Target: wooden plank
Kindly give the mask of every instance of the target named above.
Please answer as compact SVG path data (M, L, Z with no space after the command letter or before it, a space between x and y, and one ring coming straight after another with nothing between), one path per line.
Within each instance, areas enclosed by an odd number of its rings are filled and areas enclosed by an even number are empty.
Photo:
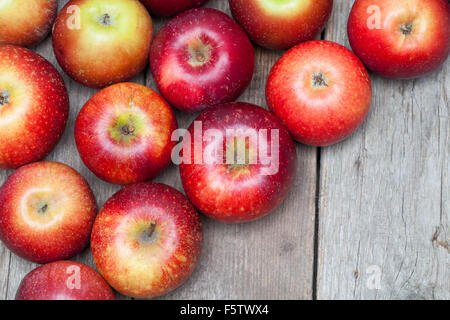
M203 218L203 223L205 236L202 257L198 267L192 276L183 287L164 298L178 299L312 299L314 241L315 190L316 182L316 149L297 145L297 152L299 160L296 183L292 191L280 208L266 218L256 222L240 225L227 225ZM251 85L238 100L266 107L264 90L267 76L272 66L282 53L256 48L256 71ZM173 166L157 179L157 181L168 183L181 191L182 187L177 167ZM187 128L197 115L176 111L179 127ZM230 15L228 1L212 0L207 6L221 10ZM147 76L147 85L156 90L150 71ZM157 30L166 20L157 20Z
M299 160L298 175L294 189L280 208L270 216L258 222L236 226L224 225L204 218L205 245L202 258L198 267L191 278L181 288L163 298L200 299L312 299L314 217L314 200L316 176L316 148L297 146ZM84 166L77 153L73 136L73 129L76 116L83 105L95 92L76 83L62 73L70 94L71 110L68 126L61 141L47 159L64 162L79 171L88 181L97 197L97 202L100 206L119 188L99 180ZM1 243L0 248L0 297L13 299L18 286L24 275L37 266L11 254ZM240 100L254 103L265 106L264 90L266 77L272 65L281 54L280 52L270 52L257 48L257 70L251 85ZM171 166L156 180L173 186L182 191L177 167ZM35 49L57 67L51 46L51 40L47 39ZM196 115L176 112L180 127L187 127ZM88 249L73 259L93 266L91 254ZM227 1L214 0L208 5L229 12ZM0 182L3 183L11 172L0 171ZM147 69L147 83L150 87L156 88ZM132 81L145 83L146 74L142 74ZM155 19L157 28L161 27L163 20ZM60 0L60 9L68 1ZM127 298L119 295L120 300Z
M0 244L0 299L3 300L7 298L8 284L10 256L10 251L2 244ZM0 176L1 181L3 181L3 176L4 175Z
M319 299L450 299L448 246L449 238L448 228L449 164L449 131L450 62L444 68L422 79L407 81L387 80L372 74L374 95L372 109L364 125L349 139L335 146L323 149L321 154L319 224L319 246L317 292ZM348 46L346 31L347 19L353 0L336 1L333 16L326 33L326 38Z

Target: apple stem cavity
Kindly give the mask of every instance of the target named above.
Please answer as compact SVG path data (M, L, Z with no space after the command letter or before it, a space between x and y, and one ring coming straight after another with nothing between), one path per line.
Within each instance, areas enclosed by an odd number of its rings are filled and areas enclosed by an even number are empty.
M119 116L113 125L109 130L111 138L118 142L126 144L130 143L137 138L143 126L143 121L138 115L132 114L125 114L120 116Z
M42 214L46 212L48 208L48 205L46 204L42 204L44 205L39 205L38 212Z
M101 15L99 19L99 23L104 26L111 26L112 24L112 20L111 16L107 13L106 13L102 15Z
M0 107L2 107L8 105L10 102L10 93L6 90L1 90L0 93Z
M150 238L153 234L154 231L156 227L156 224L152 222L146 232L147 236Z
M246 141L247 140L243 140L236 138L234 138L233 142L228 148L226 157L227 155L228 172L240 171L242 169L248 168L251 162L251 157L250 150Z
M412 23L405 23L407 24L402 24L401 27L401 31L404 35L408 35L412 33L412 27L413 29Z
M197 60L200 62L204 62L205 60L205 58L203 54L199 53L197 56Z
M131 124L127 124L123 126L122 126L121 130L124 135L132 135L134 133L135 129L135 127Z
M328 87L328 84L322 72L318 72L320 73L314 73L312 79L312 86L315 88L321 88Z
M156 223L152 222L143 232L140 237L140 241L143 245L144 244L154 243L156 239L156 235L157 235L155 231L156 227Z
M207 63L208 63L211 57L211 47L209 44L205 44L201 39L196 39L196 40L189 44L188 46L189 60L189 64L193 67L197 67L202 66Z

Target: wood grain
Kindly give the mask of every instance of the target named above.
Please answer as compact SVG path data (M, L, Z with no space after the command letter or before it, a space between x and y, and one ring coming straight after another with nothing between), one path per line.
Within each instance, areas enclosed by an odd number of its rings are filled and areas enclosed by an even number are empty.
M179 289L163 298L166 299L312 299L313 259L316 168L316 149L297 145L299 161L298 174L294 188L282 206L269 216L257 222L240 225L226 225L203 218L205 238L202 259L192 277ZM34 50L48 59L63 75L70 94L71 111L68 125L62 140L47 159L60 161L73 167L86 177L96 196L100 207L119 187L100 181L85 167L78 155L73 136L73 129L76 116L83 105L95 92L76 83L67 77L57 65L53 52L50 37ZM14 299L15 293L22 278L37 265L26 261L9 252L4 246L0 243L0 298ZM256 48L256 71L252 84L239 100L265 106L264 89L267 75L272 65L282 52L271 52ZM177 167L171 165L156 181L163 182L182 190ZM151 74L147 70L132 81L146 84L155 90ZM187 127L196 115L176 112L180 127ZM86 249L83 253L73 259L93 266L90 250ZM218 8L229 13L227 1L216 0L210 2L208 6ZM0 174L0 182L3 183L11 172L3 170ZM157 30L166 20L155 19ZM60 9L68 1L60 0ZM119 294L118 299L127 299Z
M450 62L445 67L419 80L403 81L386 80L372 74L374 95L372 108L364 125L349 139L335 146L322 149L320 174L319 237L317 293L319 299L450 299L448 232L449 212L449 128ZM346 30L347 19L353 0L335 1L334 12L326 32L325 38L348 46ZM376 282L378 274L381 280L378 287Z

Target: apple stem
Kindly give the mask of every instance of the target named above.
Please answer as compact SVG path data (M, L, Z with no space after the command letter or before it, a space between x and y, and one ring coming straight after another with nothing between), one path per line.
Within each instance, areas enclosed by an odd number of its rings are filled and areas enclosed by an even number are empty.
M401 31L404 35L408 35L411 34L412 30L412 24L410 23L406 23L408 24L402 24L401 27Z
M201 66L208 62L211 57L211 47L210 45L205 43L200 39L196 39L193 43L189 43L188 46L188 52L190 56L189 58L189 62L193 67L200 66Z
M106 26L112 25L111 24L111 16L110 18L109 14L106 13L104 14L100 17L100 23Z
M314 73L313 78L313 85L316 87L328 87L328 85L322 73L321 72L319 73Z
M146 233L148 238L151 238L156 227L156 224L152 222L149 227L146 231Z
M45 213L48 207L48 206L49 205L45 204L41 206L40 207L38 210L39 213Z
M129 135L134 133L135 129L135 127L131 124L128 124L124 125L121 129L122 133L125 135Z
M0 92L0 106L4 106L10 103L9 99L10 97L9 91L3 90L1 91Z

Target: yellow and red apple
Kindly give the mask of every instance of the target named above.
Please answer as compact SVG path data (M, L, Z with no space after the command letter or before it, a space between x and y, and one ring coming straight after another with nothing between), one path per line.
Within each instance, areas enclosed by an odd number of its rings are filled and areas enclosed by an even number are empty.
M200 219L194 207L182 193L166 185L151 182L149 183L140 183L127 186L115 194L104 204L95 221L91 238L91 247L95 264L100 273L113 288L125 295L138 298L149 298L163 295L173 290L179 286L191 275L199 260L201 252L203 233Z
M348 34L351 47L368 68L376 73L389 78L400 79L406 79L420 77L437 69L446 61L450 52L450 3L446 0L389 0L356 0L352 8L348 22Z
M312 39L323 30L332 10L333 4L333 0L229 0L231 12L233 16L246 31L251 39L257 44L270 49L287 49L299 43Z
M334 42L314 40L300 44L289 50L279 59L270 72L266 89L266 95L268 106L285 124L295 139L305 144L319 146L327 146L338 142L348 137L362 124L369 110L371 103L372 93L370 77L361 61L348 49Z
M172 132L177 128L176 118L172 110L162 97L150 88L134 83L120 83L108 87L95 94L84 106L77 117L75 127L75 139L80 156L88 168L103 180L113 183L122 185L150 180L154 177L171 162L171 152L175 143L171 139Z
M142 71L148 62L148 56L153 34L153 26L151 18L144 6L137 0L71 0L64 7L56 20L53 30L53 45L56 58L63 69L70 77L84 85L91 87L98 88L130 79Z
M0 44L8 44L28 47L37 44L47 36L56 17L58 5L58 0L28 0L24 1L10 0L0 0Z
M0 189L0 238L11 251L23 258L41 264L59 260L69 259L84 249L87 245L97 210L94 196L87 182L80 174L70 167L64 164L56 162L43 161L29 164L18 169L9 177Z

